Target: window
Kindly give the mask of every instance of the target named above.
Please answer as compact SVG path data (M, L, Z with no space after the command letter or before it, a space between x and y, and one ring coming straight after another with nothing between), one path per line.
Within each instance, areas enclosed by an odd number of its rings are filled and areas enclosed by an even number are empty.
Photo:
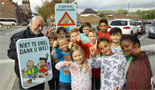
M3 8L5 4L2 0L1 5Z

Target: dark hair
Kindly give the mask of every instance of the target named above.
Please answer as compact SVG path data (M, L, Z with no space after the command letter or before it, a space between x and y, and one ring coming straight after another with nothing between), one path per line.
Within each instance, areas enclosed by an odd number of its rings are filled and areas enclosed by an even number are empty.
M45 56L47 57L40 57L39 60L44 60L46 63L48 59L48 52Z
M54 38L55 41L57 39L56 32L51 32L49 33L48 33L47 37L49 38L47 39Z
M136 36L132 35L123 35L122 40L121 38L120 43L125 40L129 40L133 42L134 44L138 43L140 48L140 42L138 38Z
M122 32L120 28L116 27L112 28L110 31L110 35L114 35L118 33L120 33L122 36Z
M79 31L81 32L79 33L83 33L83 30L81 30L85 27L90 27L91 29L91 24L88 22L86 22L81 25L83 26L81 26Z
M108 23L107 19L102 19L99 21L99 25L102 23L104 23L108 25Z
M98 39L97 46L98 48L99 43L102 43L100 42L105 41L110 44L110 41L106 38L103 37L103 38Z
M56 32L57 34L61 31L65 31L63 32L67 33L66 29L63 27L58 27Z

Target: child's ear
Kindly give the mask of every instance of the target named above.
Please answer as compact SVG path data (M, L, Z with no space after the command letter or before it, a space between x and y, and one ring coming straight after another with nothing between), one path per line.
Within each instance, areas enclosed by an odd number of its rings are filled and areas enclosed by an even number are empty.
M135 43L135 48L138 48L139 46L139 44L137 43Z

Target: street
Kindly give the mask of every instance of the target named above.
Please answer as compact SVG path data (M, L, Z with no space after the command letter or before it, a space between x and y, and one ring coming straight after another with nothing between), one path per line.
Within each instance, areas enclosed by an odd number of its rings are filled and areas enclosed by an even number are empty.
M1 76L0 80L5 81L7 83L6 80L7 82L10 78L11 77L7 75L7 72L8 71L10 71L8 67L6 66L7 62L7 61L12 62L14 61L12 60L10 60L7 56L7 50L9 47L10 42L10 38L13 34L23 30L27 27L25 26L14 26L14 27L10 29L0 30L0 65L1 63L0 68L0 72L4 72L5 73L1 73L0 78ZM138 37L141 43L141 46L146 45L155 44L155 39L152 39L148 38L148 30L150 26L147 25L146 28L146 33L142 35L138 35ZM13 90L18 90L18 81L16 78L15 81L13 83ZM12 63L12 67L9 63L9 67L11 67L11 71L12 70L14 70L14 66ZM47 30L47 28L44 28L43 33L45 34ZM2 88L7 87L8 87L7 85L6 86L2 86ZM3 67L7 67L8 68L3 68ZM12 74L12 72L9 73ZM6 71L4 70L8 70Z

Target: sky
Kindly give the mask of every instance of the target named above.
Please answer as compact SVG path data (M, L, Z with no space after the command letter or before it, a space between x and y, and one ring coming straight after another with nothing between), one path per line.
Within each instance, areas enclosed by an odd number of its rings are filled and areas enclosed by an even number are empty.
M76 0L78 4L78 9L77 7L78 13L79 13L85 9L86 8L91 8L95 10L115 10L121 8L127 10L128 10L128 4L129 6L129 11L135 11L139 9L144 10L155 9L155 0ZM32 12L36 12L35 9L35 7L38 6L36 5L41 6L43 1L46 1L44 0L30 0L30 4ZM22 0L13 0L13 1L18 3L20 5L22 4ZM51 1L53 0L48 0Z

